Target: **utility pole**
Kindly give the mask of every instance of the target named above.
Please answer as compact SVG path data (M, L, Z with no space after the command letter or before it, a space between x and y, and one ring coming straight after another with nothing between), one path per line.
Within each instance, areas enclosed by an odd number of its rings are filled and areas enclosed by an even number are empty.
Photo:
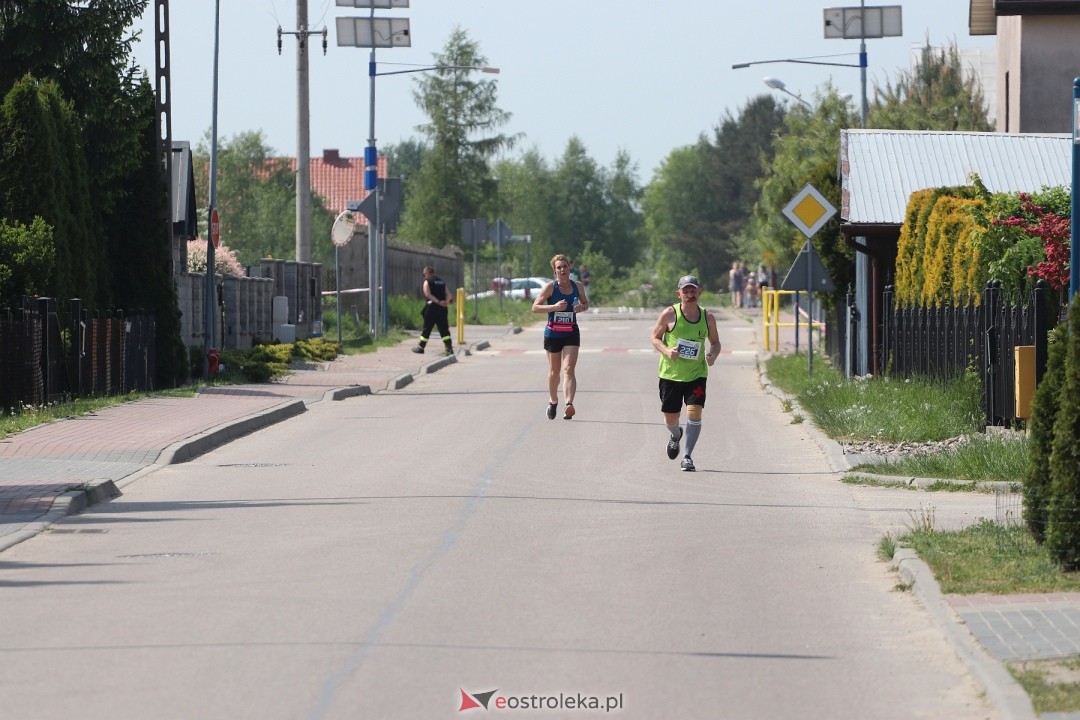
M296 261L301 262L311 262L310 143L309 75L307 41L310 36L321 34L324 56L327 49L327 29L315 30L308 29L307 22L308 9L306 0L297 0L297 30L290 32L277 28L279 56L282 49L282 35L292 35L297 37L297 143L296 194Z

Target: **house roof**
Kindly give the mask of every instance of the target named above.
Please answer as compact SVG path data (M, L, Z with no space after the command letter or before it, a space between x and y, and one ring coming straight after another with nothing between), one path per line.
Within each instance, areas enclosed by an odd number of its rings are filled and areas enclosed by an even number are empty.
M997 31L997 17L1002 16L1063 15L1080 14L1080 4L1075 0L969 0L969 35L995 35Z
M325 206L336 214L347 210L347 202L364 200L369 192L364 189L364 161L362 157L341 157L336 149L323 150L322 157L310 157L310 185L312 190L323 198ZM378 160L378 174L381 179L387 177L387 158L381 155ZM294 173L296 169L296 157L283 158ZM366 225L367 218L358 214L357 221Z
M990 192L1036 191L1048 186L1072 186L1071 134L1020 134L849 129L841 131L839 161L841 188L840 216L844 222L855 224L902 224L909 196L917 190L969 184L971 174L976 173Z
M997 18L994 8L994 0L969 0L969 34L974 36L981 35L995 35L997 30Z

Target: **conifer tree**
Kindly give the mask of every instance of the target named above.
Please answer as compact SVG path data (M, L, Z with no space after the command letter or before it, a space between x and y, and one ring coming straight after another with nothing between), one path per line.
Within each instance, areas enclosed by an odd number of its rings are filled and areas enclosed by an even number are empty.
M1054 423L1054 435L1050 460L1050 500L1046 532L1046 544L1052 557L1066 570L1080 569L1080 301L1074 299L1070 307L1068 339L1065 345L1064 380L1059 396L1060 404Z
M1028 447L1029 459L1023 480L1024 520L1037 543L1041 544L1045 541L1050 499L1051 483L1050 461L1054 436L1054 426L1065 376L1065 358L1067 341L1066 326L1062 325L1054 329L1050 335L1046 370L1032 401L1030 418L1028 426L1029 438Z

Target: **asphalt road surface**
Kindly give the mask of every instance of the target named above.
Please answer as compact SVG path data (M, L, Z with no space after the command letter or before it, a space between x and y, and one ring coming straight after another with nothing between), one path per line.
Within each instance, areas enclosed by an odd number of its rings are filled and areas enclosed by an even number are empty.
M751 328L744 320L720 316L723 354L711 372L695 474L668 460L656 386L657 354L649 348L652 314L585 319L575 420L546 419L546 364L538 325L435 374L424 375L402 390L317 404L307 413L131 483L120 497L67 520L0 555L0 716L35 719L422 719L487 716L671 718L972 718L998 717L954 651L889 566L875 557L878 540L933 511L940 526L993 515L993 498L953 492L926 507L926 494L843 485L809 432L758 384Z

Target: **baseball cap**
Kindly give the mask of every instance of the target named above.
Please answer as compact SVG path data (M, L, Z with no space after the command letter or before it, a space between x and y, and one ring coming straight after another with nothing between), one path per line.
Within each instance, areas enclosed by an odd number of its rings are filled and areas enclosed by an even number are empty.
M678 284L678 289L682 289L687 286L693 286L699 289L701 288L700 282L696 276L691 275L687 275L680 278Z

